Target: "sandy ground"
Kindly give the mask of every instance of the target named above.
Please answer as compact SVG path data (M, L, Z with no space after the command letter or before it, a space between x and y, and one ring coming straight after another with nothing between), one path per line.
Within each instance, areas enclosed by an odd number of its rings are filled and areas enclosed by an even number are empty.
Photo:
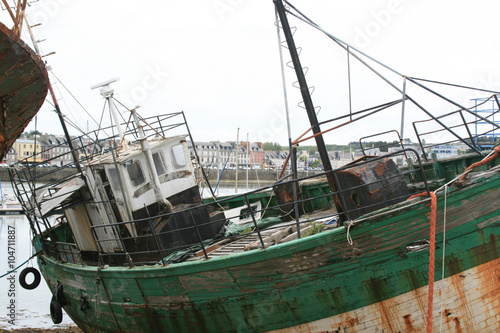
M36 329L28 328L9 330L1 330L2 333L7 332L20 332L41 333L47 333L51 332L60 333L83 333L83 331L76 327L76 326L74 327L63 328L53 329Z

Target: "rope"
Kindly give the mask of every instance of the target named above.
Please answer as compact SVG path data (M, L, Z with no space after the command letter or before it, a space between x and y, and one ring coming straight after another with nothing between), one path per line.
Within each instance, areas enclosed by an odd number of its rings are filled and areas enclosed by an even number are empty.
M21 267L29 261L34 257L38 255L41 252L38 252L34 254L29 258L21 264L15 268L0 276L0 278L2 278L8 275L13 272L14 272L19 268Z
M464 172L464 173L459 180L462 181L464 180L469 172L476 167L483 165L492 161L497 158L500 154L500 146L496 146L495 148L494 146L494 152L493 152L484 159L469 166Z
M440 309L444 308L443 307L444 301L444 294L443 290L444 290L445 266L445 262L446 240L446 233L447 211L447 193L448 187L449 186L445 185L444 191L444 195L443 228L443 244L442 261L442 265L441 290L441 296ZM440 327L439 332L443 332L442 331L443 316L440 316Z
M352 246L353 244L352 238L350 234L350 229L353 224L354 224L353 221L346 221L345 220L344 225L347 225L347 233L346 235L348 243Z
M408 200L413 199L411 198L426 196L430 195L431 199L431 209L430 232L430 245L429 254L428 293L428 301L427 324L427 333L432 333L433 306L434 286L435 257L435 247L436 221L437 203L437 199L436 194L432 192L428 193L424 192L422 193L416 194L410 197Z

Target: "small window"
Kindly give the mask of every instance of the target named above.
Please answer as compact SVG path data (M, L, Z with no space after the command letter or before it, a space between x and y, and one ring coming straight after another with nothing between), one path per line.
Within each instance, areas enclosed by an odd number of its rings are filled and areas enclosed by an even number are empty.
M162 175L166 173L162 157L160 153L159 152L152 154L157 175Z
M109 180L110 180L111 187L115 190L119 190L120 188L120 182L118 173L116 169L115 168L111 168L106 170L107 175Z
M183 145L179 144L177 145L172 147L171 150L175 167L180 168L186 166L187 162L185 153Z
M131 182L133 186L138 186L142 184L145 180L143 172L139 162L138 161L134 161L129 165L127 167L127 171L129 175Z

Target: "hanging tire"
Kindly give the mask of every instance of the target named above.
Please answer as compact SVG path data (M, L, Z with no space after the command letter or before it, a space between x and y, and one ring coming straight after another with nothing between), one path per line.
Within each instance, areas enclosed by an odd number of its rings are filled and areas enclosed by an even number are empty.
M21 286L25 289L30 290L35 289L40 283L41 279L41 275L39 271L36 268L32 267L28 267L24 269L20 272L19 278L19 282ZM26 277L29 273L33 274L34 278L34 279L31 283L27 283L26 281Z
M58 324L62 322L63 314L61 305L59 301L53 298L51 301L50 306L50 310L51 318L54 324Z

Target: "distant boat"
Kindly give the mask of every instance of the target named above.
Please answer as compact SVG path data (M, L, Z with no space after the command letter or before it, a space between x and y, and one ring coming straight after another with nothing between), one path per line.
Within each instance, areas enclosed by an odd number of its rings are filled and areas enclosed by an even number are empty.
M6 193L3 193L2 197L0 200L0 215L18 215L23 214L23 208L18 200L14 197Z
M356 125L369 118L376 125L380 111L388 109L404 115L410 103L418 109L425 124L424 132L414 121L419 150L404 147L402 137L397 142L402 145L400 151L381 156L365 156L344 167L332 170L327 154L320 127L288 23L290 12L317 28L315 24L292 7L285 9L281 0L274 0L299 83L306 109L325 172L297 180L294 148L301 140L290 140L291 175L280 178L272 185L239 195L201 200L193 160L198 160L196 150L188 151L187 139L193 140L183 112L142 118L134 108L126 125L116 121L114 128L102 128L70 140L75 174L39 186L36 181L47 170L21 165L8 169L18 197L31 224L40 270L53 294L49 303L53 323L61 323L63 309L84 332L438 332L500 332L500 295L500 186L499 147L484 152L473 138L499 130L491 117L473 113L455 102L449 102L453 111L436 117L402 89L396 100L332 118L343 126L354 125L352 131L362 134ZM427 154L424 139L436 133L447 142L459 142L468 148L467 153L445 161L433 161ZM119 119L111 86L113 79L97 85L113 118ZM367 62L365 55L327 34L352 57ZM489 131L477 133L472 130L484 122L488 123ZM423 81L404 76L405 83L421 85ZM398 129L402 119L392 117ZM397 167L399 159L406 162L404 167Z

